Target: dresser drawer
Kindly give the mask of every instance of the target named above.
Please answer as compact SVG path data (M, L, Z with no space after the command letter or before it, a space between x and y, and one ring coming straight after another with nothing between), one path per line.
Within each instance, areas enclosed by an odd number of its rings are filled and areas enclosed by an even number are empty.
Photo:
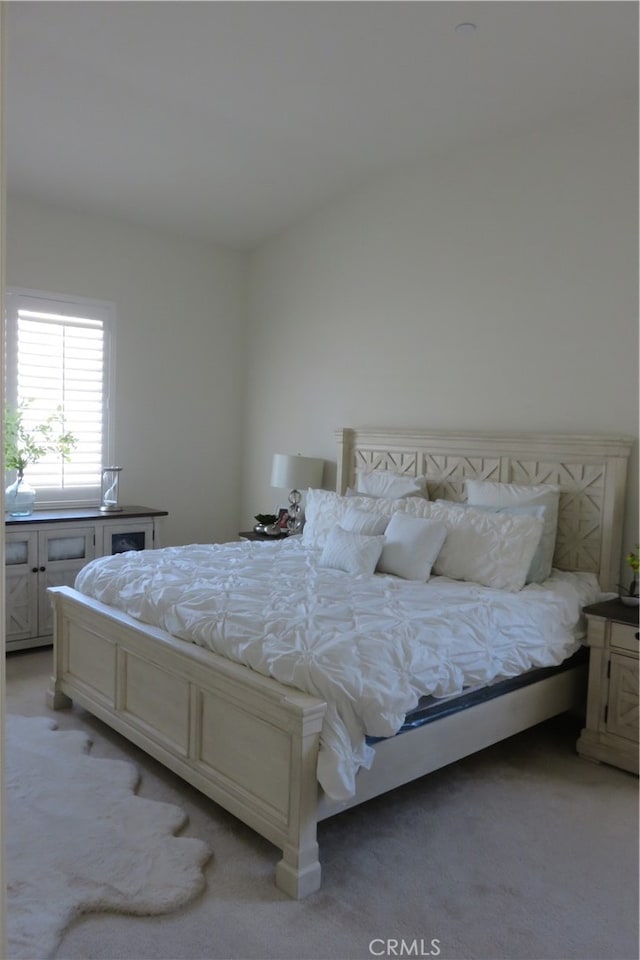
M610 624L610 646L633 653L638 654L639 646L638 638L639 634L638 626L624 624L613 621Z

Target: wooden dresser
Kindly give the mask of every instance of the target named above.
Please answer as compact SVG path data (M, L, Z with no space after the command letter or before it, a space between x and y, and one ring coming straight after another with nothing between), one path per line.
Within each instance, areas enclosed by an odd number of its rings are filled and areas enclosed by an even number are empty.
M72 585L79 570L93 558L132 550L151 549L159 546L159 522L168 512L142 506L126 506L117 512L103 513L96 507L38 511L26 517L5 516L6 651L10 652L21 649L52 644L53 629L52 608L47 591L50 586Z
M587 643L590 649L589 677L586 724L577 743L577 751L583 757L617 766L638 774L639 722L639 606L627 606L617 599L584 607L588 625Z

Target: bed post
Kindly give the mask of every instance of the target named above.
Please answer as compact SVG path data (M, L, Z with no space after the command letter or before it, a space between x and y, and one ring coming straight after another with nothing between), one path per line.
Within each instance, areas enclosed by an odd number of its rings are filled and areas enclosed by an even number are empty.
M346 491L347 487L353 482L353 453L354 431L348 428L345 428L335 431L335 439L339 446L336 486L337 493L343 495Z
M319 736L326 707L325 703L320 703L304 710L302 721L293 733L291 746L290 799L290 811L288 827L289 840L282 848L283 856L276 866L276 885L289 896L295 899L301 899L318 890L321 883L321 870L317 837L318 786L317 777L317 763Z
M54 654L53 673L50 678L48 690L46 696L46 705L53 710L58 710L72 707L72 700L58 688L58 682L63 672L63 621L62 612L56 596L52 589L48 594L53 607L54 619Z

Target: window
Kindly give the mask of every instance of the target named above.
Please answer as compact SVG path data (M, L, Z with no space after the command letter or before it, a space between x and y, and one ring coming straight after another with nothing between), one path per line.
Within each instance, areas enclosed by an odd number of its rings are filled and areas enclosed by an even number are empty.
M37 491L38 506L80 506L99 503L102 467L111 460L111 442L109 418L109 401L113 372L112 356L115 319L115 307L108 303L22 290L8 290L6 300L7 313L6 332L6 403L11 408L25 408L23 419L26 427L41 423L59 409L63 414L65 431L70 431L78 441L68 461L52 454L28 467L28 480Z

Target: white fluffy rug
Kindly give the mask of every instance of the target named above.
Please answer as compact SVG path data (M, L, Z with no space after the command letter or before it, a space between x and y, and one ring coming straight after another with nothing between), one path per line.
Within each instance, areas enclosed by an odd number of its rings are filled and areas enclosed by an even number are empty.
M6 716L6 732L8 931L10 960L42 960L53 955L66 925L79 913L91 911L113 911L140 914L162 914L185 904L205 887L202 868L211 855L207 845L196 839L175 836L188 819L180 807L135 796L139 772L130 762L90 757L90 739L79 731L57 731L54 721L39 717Z

